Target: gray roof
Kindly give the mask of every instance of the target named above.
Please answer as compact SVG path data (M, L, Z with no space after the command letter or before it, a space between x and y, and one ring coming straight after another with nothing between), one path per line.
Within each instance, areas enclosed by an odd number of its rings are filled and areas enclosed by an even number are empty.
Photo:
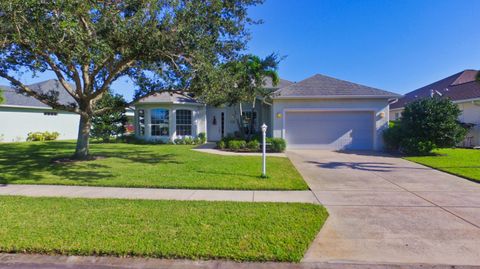
M134 102L134 103L138 104L151 103L179 103L196 104L200 104L198 101L191 97L183 95L177 93L165 92L161 92L159 93L154 93L140 99Z
M280 89L275 92L274 98L296 98L319 97L362 97L387 98L400 97L400 95L390 92L354 83L318 74L313 76L299 82L292 84Z
M13 88L6 86L1 86L0 84L0 88L3 92L5 98L5 102L1 105L5 105L26 107L49 108L49 106L42 103L33 97L18 92ZM76 102L67 92L58 80L52 80L49 80L33 84L27 86L31 89L37 92L45 94L58 94L58 102L63 105L68 105ZM71 85L73 89L76 86Z
M269 77L265 77L264 81L264 85L263 86L268 89L278 89L283 88L292 84L293 84L293 82L283 79L279 79L279 81L277 85L275 86L273 86L272 79Z

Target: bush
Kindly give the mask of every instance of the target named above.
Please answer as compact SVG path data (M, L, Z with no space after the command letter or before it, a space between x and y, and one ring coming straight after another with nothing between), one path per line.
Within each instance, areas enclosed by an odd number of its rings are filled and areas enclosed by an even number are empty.
M400 146L402 153L413 156L421 155L425 155L429 153L434 149L436 148L435 144L433 142L429 141L422 141L417 139L419 138L406 138L401 141Z
M228 148L234 151L237 151L241 149L245 149L246 147L246 141L242 140L229 140L227 146Z
M225 149L226 148L226 144L224 140L221 140L217 142L217 148L221 149Z
M270 144L269 147L272 152L284 152L286 148L286 142L284 139L280 138L267 138L266 140L267 144Z
M386 145L386 149L399 152L410 155L424 155L429 153L434 149L438 147L454 147L463 140L467 132L466 128L462 127L457 118L461 115L461 110L451 100L437 97L432 98L427 98L415 101L407 105L402 113L402 117L399 122L392 123L389 128L384 132L383 137Z
M198 138L200 143L198 144L203 144L207 141L206 134L202 132L200 133L199 133L197 138Z
M28 133L27 137L27 141L51 141L56 140L59 136L60 134L57 132L51 132L45 131L47 132L34 132Z
M258 151L260 144L257 140L252 140L248 142L247 141L246 148L253 151Z

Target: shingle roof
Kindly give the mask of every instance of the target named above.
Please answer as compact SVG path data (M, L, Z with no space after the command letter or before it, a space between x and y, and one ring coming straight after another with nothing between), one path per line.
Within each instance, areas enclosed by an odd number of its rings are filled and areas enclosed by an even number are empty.
M370 97L383 97L388 98L395 97L399 97L400 95L390 92L362 85L326 76L318 74L301 81L279 89L275 93L274 98L305 97L363 97L361 96Z
M480 82L476 81L476 78L479 72L478 70L465 70L460 72L408 93L397 102L391 105L391 109L401 108L413 101L435 95L449 98L453 101L458 101L470 99L480 98Z
M34 98L21 93L16 92L16 90L10 87L0 85L0 88L3 92L5 98L5 102L1 105L7 105L29 107L48 108L50 107L46 105ZM58 99L59 103L64 105L68 105L76 101L67 93L65 89L58 80L52 80L54 79L28 85L29 88L40 93L51 93L58 94ZM73 89L76 86L71 85Z
M200 104L198 101L191 97L182 95L181 94L166 92L162 92L158 93L154 93L145 97L141 98L133 103L185 103L196 104Z
M283 88L292 84L293 84L293 82L283 79L279 79L279 83L275 86L273 86L272 79L269 77L265 77L263 86L268 89L278 89Z

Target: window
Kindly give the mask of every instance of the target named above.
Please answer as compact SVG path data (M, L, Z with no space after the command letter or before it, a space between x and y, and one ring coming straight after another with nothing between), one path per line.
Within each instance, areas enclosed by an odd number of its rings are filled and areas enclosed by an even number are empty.
M401 113L397 112L395 114L395 120L396 120L400 119Z
M44 112L43 114L46 116L56 116L59 114L56 112Z
M169 134L169 111L165 109L154 109L152 110L151 111L151 136L168 136Z
M139 109L141 110L138 110L138 130L140 135L143 136L145 135L145 111L143 109Z
M192 111L190 110L176 110L176 135L184 136L188 136L192 135Z
M245 111L243 112L242 113L243 123L244 129L247 134L249 133L253 133L256 131L254 130L250 130L250 129L253 124L253 128L255 128L256 114L256 112L249 111Z

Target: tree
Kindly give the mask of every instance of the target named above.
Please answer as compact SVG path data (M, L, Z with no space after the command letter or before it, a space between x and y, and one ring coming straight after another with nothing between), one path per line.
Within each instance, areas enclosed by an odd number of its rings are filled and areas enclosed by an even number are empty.
M3 92L0 88L0 104L2 104L5 100L3 93Z
M214 96L214 92L220 92L225 81L215 81L222 73L218 67L237 59L245 48L249 34L245 26L256 22L247 17L248 6L259 4L263 0L145 0L39 1L12 0L0 2L0 76L8 80L19 91L30 95L55 109L74 112L80 115L79 131L75 153L72 158L87 159L89 154L89 140L92 118L110 109L106 107L100 109L95 105L108 90L112 83L121 77L128 76L138 85L136 97L145 95L153 91L166 90L194 94L198 96ZM40 93L28 87L17 75L27 70L35 74L48 71L53 72L67 92L73 97L75 103L63 104L58 101L58 92Z
M103 96L95 105L98 110L106 108L111 108L111 110L105 112L100 115L94 116L92 121L91 137L102 139L104 142L108 142L112 136L117 136L121 135L125 133L125 125L127 121L127 118L125 114L125 110L126 102L122 96L117 94L110 93L110 91L103 95Z
M228 104L238 104L239 110L239 115L237 115L237 123L239 130L242 135L245 135L243 122L248 122L250 131L249 135L253 135L254 123L253 115L256 111L256 101L258 97L265 98L270 95L269 89L265 89L264 84L266 78L270 78L274 87L279 83L279 77L277 71L280 60L277 54L273 53L263 58L250 54L242 57L239 61L230 63L226 67L231 74L229 75L234 81L230 83L231 90L226 98ZM242 112L243 112L242 102L252 102L252 118L246 119Z
M384 137L388 147L395 149L399 149L407 154L421 155L429 153L432 149L440 147L454 147L464 139L467 131L460 123L458 119L462 112L457 105L447 98L435 97L431 98L426 98L415 101L406 105L401 118L394 126L386 131Z

